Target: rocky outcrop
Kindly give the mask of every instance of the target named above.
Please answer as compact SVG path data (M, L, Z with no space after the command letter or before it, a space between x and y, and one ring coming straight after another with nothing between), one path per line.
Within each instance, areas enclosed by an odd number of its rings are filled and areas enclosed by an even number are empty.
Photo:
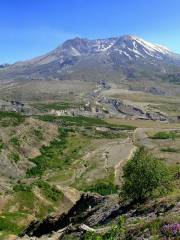
M162 96L166 95L165 91L162 90L156 87L148 87L144 89L145 92L150 93L154 95L158 95Z
M67 237L75 237L80 240L84 233L88 231L94 231L100 233L108 232L111 228L107 223L116 222L119 216L124 216L126 220L126 239L151 239L151 233L149 229L134 229L127 226L132 226L132 223L140 221L149 222L167 215L175 213L179 214L180 210L180 202L168 202L160 201L158 202L154 201L147 203L143 205L120 204L118 201L118 197L103 197L99 195L87 193L82 195L80 199L72 208L67 214L63 214L59 216L50 216L42 221L32 222L28 228L24 230L24 232L20 235L24 238L18 238L23 240L48 239L46 240L70 239Z
M19 177L23 175L23 171L21 171L18 167L16 163L8 158L7 153L5 150L2 150L1 154L0 152L0 173L3 177L4 176L11 178L15 178Z
M102 196L94 194L83 194L79 200L77 202L70 210L67 214L64 213L59 216L49 216L45 219L43 221L39 221L33 222L29 225L27 229L25 229L21 236L27 235L30 236L34 236L39 237L43 235L51 233L54 231L58 231L58 230L66 227L71 224L76 224L84 222L88 217L88 215L93 214L91 213L95 211L95 206L96 206L104 201L104 199Z
M55 232L61 232L60 236L61 235L69 234L73 232L82 234L87 231L81 226L85 226L86 229L93 229L93 227L99 225L104 224L110 221L116 217L120 214L126 213L129 209L129 205L121 205L118 201L119 197L104 197L97 194L85 193L81 197L77 202L70 210L67 214L62 214L59 216L49 216L45 219L43 221L39 221L33 222L29 225L27 229L26 228L20 236L25 238L22 239L32 239L28 237L35 237L39 238L46 235L51 235ZM42 239L46 239L45 237Z
M128 104L125 104L123 101L114 99L109 99L108 102L110 104L119 112L127 116L136 118L141 119L153 120L166 121L167 119L167 117L162 114L163 113L157 112L152 112L146 111L143 109L139 108L139 107Z
M31 107L26 105L23 103L19 101L14 100L10 101L6 100L0 100L0 111L3 111L16 112L28 114L32 114L32 111L34 111Z

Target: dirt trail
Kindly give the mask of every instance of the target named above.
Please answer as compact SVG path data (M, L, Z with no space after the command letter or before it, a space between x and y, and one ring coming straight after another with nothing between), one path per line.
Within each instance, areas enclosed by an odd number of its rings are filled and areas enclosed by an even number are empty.
M132 146L132 150L131 148L130 152L124 160L119 161L119 162L115 167L115 184L117 185L121 185L122 181L121 178L122 180L122 169L126 162L131 159L134 155L134 154L137 149L137 147L136 146Z
M126 138L124 139L104 139L99 141L93 142L95 148L87 152L82 158L78 160L79 162L73 170L72 168L72 175L67 179L59 182L60 185L65 187L71 184L79 184L80 186L84 184L91 184L96 181L100 179L104 179L109 176L111 171L115 171L115 180L116 184L119 184L119 179L118 181L120 175L117 171L121 170L122 163L126 162L130 158L132 150L135 147L131 138Z
M149 138L148 137L146 132L157 130L154 128L137 128L134 132L133 140L136 145L142 145L150 149L152 149L156 146L155 145L151 139Z
M86 161L89 162L94 163L96 167L87 172L86 173L84 177L86 177L86 181L92 181L92 179L105 178L107 175L110 169L115 169L118 164L126 159L127 159L133 147L133 143L132 143L131 139L127 138L128 139L123 139L109 140L100 144L95 150L89 153L85 156Z

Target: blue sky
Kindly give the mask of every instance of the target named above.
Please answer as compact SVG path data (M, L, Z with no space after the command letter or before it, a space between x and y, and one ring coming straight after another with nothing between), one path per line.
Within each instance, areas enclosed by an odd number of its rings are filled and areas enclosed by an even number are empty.
M180 53L180 0L2 0L0 6L0 63L8 62L12 63L19 60L29 59L47 52L53 49L65 40L76 36L88 38L103 38L128 34L136 35L150 41L164 45L173 50Z

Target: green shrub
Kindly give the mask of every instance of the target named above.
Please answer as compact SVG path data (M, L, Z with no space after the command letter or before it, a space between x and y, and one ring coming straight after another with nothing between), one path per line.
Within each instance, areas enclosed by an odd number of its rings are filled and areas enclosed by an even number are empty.
M3 148L4 148L4 144L2 140L0 138L0 154Z
M41 129L34 129L34 133L36 137L40 140L44 139L43 138L43 134Z
M12 160L16 163L20 160L20 156L19 155L15 153L11 153L9 156L10 160Z
M10 141L14 146L19 147L20 146L20 142L19 139L15 136L13 136L10 140Z
M140 202L145 200L153 195L154 191L158 189L159 187L159 190L164 191L168 190L170 186L171 175L169 169L159 160L155 158L150 154L142 147L135 153L135 156L129 161L127 163L124 167L123 170L124 175L123 176L124 182L122 188L122 192L124 196L136 202Z
M151 138L154 139L170 139L175 140L175 138L180 137L180 134L174 131L169 131L171 132L158 132L154 134Z
M121 131L122 132L116 132L108 131L102 132L104 131L100 132L102 131L95 131L95 135L94 138L103 138L112 139L119 138L123 138L127 137L127 134L126 133Z
M36 103L32 104L32 106L41 111L46 111L46 112L53 109L58 110L66 110L68 109L80 107L82 105L81 103L71 102L54 102L52 103Z
M99 181L98 182L91 186L89 186L82 190L86 191L85 192L89 191L90 192L95 192L99 193L99 194L104 196L117 193L118 191L118 186L111 182L107 182Z
M71 162L70 161L69 159L68 162L66 158L60 158L62 154L63 149L64 149L67 142L66 138L68 137L68 129L63 128L59 128L59 134L56 140L51 141L49 146L44 146L40 148L41 155L38 156L30 160L34 163L35 163L35 166L28 170L27 171L27 176L31 177L32 176L42 176L42 175L46 169L54 169L61 168L65 165L67 165Z
M63 198L64 194L54 186L49 185L47 182L41 180L37 180L39 181L35 182L35 186L36 185L41 189L42 189L45 196L49 199L56 202L57 201Z
M83 238L83 240L102 240L102 237L94 232L87 232Z
M30 185L22 184L18 184L14 186L13 189L15 192L30 192L32 190L32 186Z
M85 126L102 125L109 125L106 122L100 119L96 118L80 116L62 116L46 115L42 115L44 116L39 116L40 120L49 121L57 121L62 123L66 126L70 126L74 125L79 126Z
M95 126L103 126L112 127L116 129L123 130L134 130L135 128L134 126L126 125L118 125L109 124L103 120L98 118L89 117L81 116L62 116L46 115L42 115L40 116L35 116L39 119L43 121L54 122L58 122L64 125L65 126L82 126L86 127Z
M21 113L11 112L4 112L0 111L0 125L4 127L15 126L16 126L24 122L25 118L26 117L20 114Z
M125 238L125 230L126 232L125 225L125 218L122 216L121 216L118 221L117 225L113 225L111 228L111 230L104 234L101 234L101 235L94 232L89 232L84 235L83 239L86 240L124 240Z
M176 149L171 147L167 147L165 148L161 148L161 151L166 152L172 152L176 153L180 152L180 150L178 149Z
M4 232L10 234L19 234L23 229L23 227L18 226L18 219L19 221L22 217L22 214L14 213L5 213L2 215L0 215L0 232ZM4 238L2 239L6 239L8 238Z
M32 188L35 186L39 187L43 192L44 195L49 199L56 202L57 201L63 198L63 193L54 186L52 186L45 181L39 180L36 181L29 185L20 183L15 185L13 188L14 191L17 192L23 192L28 193L32 192Z

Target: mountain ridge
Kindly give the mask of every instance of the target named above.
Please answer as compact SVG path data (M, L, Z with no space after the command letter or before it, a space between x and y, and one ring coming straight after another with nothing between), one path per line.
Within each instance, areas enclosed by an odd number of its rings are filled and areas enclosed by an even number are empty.
M75 79L92 81L107 78L108 81L111 77L117 79L123 78L128 79L149 78L150 80L163 77L164 74L170 74L180 72L180 55L173 52L163 46L146 41L138 37L131 35L123 35L125 36L103 39L98 39L92 40L77 37L66 41L53 50L46 54L27 61L21 61L0 70L0 80L9 79L46 79L67 80L71 80ZM163 75L159 77L158 75Z

